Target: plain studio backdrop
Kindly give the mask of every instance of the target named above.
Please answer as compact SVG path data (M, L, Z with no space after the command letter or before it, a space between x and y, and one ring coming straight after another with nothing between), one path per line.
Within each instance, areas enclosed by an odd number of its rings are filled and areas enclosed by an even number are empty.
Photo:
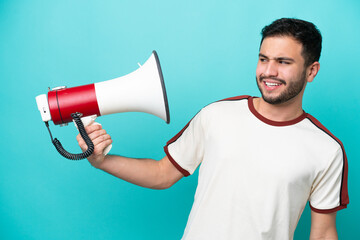
M114 141L111 153L134 157L146 157L160 159L164 156L163 145L174 135L204 106L211 102L237 95L259 95L255 81L255 73L262 27L280 17L295 17L314 22L321 31L324 39L321 60L321 70L313 83L309 84L305 93L304 110L315 116L344 143L349 165L349 187L350 203L347 209L338 212L337 225L340 239L352 239L360 234L358 222L360 194L358 190L360 178L357 174L360 166L359 127L360 108L359 77L360 2L356 0L291 1L287 0L227 1L201 1L193 0L171 1L152 0L124 1L92 1L0 0L0 107L2 114L1 120L0 203L0 238L8 240L19 239L53 240L62 239L181 239L192 204L197 181L197 173L180 181L170 189L161 191L146 189L127 183L92 167L86 160L77 162L66 160L58 154L52 144L35 102L35 96L46 93L48 87L66 86L71 87L108 80L130 73L147 60L153 50L158 51L168 95L171 119L170 126L159 118L143 113L127 113L104 116L97 119L111 135ZM72 152L81 152L75 139L77 132L72 124L66 127L55 126L51 123L52 134L61 140L64 146ZM310 221L310 211L307 205L295 233L295 239L305 239L309 237Z

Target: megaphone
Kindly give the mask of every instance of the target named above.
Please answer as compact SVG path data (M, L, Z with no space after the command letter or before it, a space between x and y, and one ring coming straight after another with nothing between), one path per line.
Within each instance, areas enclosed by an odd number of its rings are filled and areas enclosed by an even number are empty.
M127 75L102 82L69 88L63 87L54 88L46 94L41 94L36 97L36 102L42 118L48 128L53 143L60 154L69 159L76 160L82 159L91 155L94 147L90 139L87 135L84 129L84 125L88 125L93 123L96 117L111 114L125 112L142 112L151 114L163 119L166 123L170 123L170 117L167 96L162 72L157 52L153 51L149 59L135 71ZM48 121L53 121L54 124L63 126L72 121L74 121L81 135L88 146L88 150L83 153L77 154L71 154L64 150L57 138L53 139L49 127ZM110 149L104 152L105 155Z

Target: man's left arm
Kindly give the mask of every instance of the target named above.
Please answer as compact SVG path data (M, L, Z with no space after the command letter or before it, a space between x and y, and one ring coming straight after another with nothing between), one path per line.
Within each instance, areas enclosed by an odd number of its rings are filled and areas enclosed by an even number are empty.
M338 240L337 230L336 229L336 212L330 213L318 213L312 210L311 211L311 225L310 240Z

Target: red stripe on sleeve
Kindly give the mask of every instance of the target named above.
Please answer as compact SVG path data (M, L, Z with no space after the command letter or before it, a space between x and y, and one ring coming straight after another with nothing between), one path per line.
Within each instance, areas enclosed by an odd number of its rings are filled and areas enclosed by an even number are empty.
M307 118L309 118L311 122L313 122L316 126L322 130L334 139L341 146L343 154L343 166L342 181L341 185L340 202L340 206L332 210L336 211L345 208L348 203L349 205L348 187L347 178L348 180L348 163L346 154L342 142L335 136L324 126L315 118L309 114L308 114ZM320 211L332 211L330 210L317 210Z
M173 158L169 152L168 147L169 145L177 140L187 128L189 125L192 119L191 119L183 129L167 142L166 146L164 146L164 150L170 161L185 177L189 176L190 174L187 170L183 169Z
M329 209L323 210L315 208L309 203L309 205L312 211L319 213L332 213L338 211L347 207L347 205L341 205L332 209Z
M170 161L185 177L189 176L190 174L187 170L183 169L173 158L170 154L168 150L168 146L167 144L164 148L164 150Z

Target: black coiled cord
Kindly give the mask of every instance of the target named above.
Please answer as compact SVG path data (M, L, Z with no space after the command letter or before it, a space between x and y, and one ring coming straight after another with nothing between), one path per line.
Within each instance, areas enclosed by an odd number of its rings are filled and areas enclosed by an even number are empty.
M84 140L88 147L88 148L85 152L77 154L74 154L70 153L65 150L60 142L57 138L53 139L52 134L51 134L48 122L45 122L46 125L49 131L52 142L55 147L60 154L64 157L71 160L79 160L84 159L88 157L93 153L94 149L94 145L90 138L89 137L80 118L83 115L80 113L75 113L71 114L71 116L74 120L78 128L79 132L81 136Z

